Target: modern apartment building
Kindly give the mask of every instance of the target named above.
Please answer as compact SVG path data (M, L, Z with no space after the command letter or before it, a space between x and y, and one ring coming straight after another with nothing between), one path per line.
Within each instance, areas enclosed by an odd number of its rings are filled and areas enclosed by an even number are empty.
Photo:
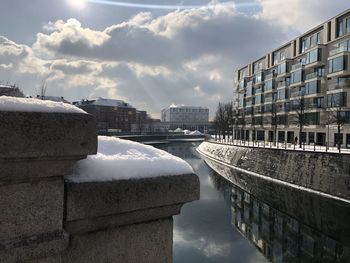
M236 110L234 133L236 139L293 142L296 138L307 143L311 143L335 145L338 139L337 122L341 123L341 132L339 139L343 146L350 146L350 9L349 9L274 50L239 69L235 73L235 94L234 103ZM300 135L300 126L304 127Z
M198 130L203 132L208 130L209 126L209 109L204 107L192 106L174 105L170 105L172 106L166 108L161 111L161 122L165 122L169 123L170 129L175 129L177 128L193 130Z

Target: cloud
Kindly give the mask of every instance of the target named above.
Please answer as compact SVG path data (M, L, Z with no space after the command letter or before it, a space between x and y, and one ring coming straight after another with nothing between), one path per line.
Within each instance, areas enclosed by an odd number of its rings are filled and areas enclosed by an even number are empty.
M84 26L77 19L59 20L47 23L43 28L43 32L37 33L31 46L19 44L0 36L0 81L10 78L15 81L20 80L26 93L33 93L46 77L49 95L63 96L71 100L101 96L127 100L131 104L141 109L145 109L158 116L161 109L173 103L191 105L206 106L210 108L210 115L213 117L218 100L230 100L232 96L232 74L235 69L246 64L289 39L293 34L286 29L296 22L296 31L300 30L299 26L300 16L289 14L289 9L304 13L304 21L314 24L319 18L314 15L307 14L302 9L302 0L290 1L290 8L278 8L283 15L279 15L276 10L277 0L258 0L262 7L260 13L251 16L238 12L233 2L219 3L212 3L210 7L174 11L156 17L152 12L141 12L123 22L99 29ZM276 23L277 16L283 17L282 23ZM309 2L303 4L310 6ZM315 0L310 1L315 4Z

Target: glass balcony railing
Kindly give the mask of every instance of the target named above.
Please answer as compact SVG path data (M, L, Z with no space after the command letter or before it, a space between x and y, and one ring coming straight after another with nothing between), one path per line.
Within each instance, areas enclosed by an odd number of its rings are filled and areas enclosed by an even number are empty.
M271 73L269 74L268 74L265 76L265 80L271 79L275 77L276 75L276 73Z
M292 66L292 70L295 70L303 68L303 67L305 63L301 62L293 65Z
M339 47L338 47L334 49L329 51L329 56L332 56L342 52L348 52L350 51L350 47L345 46L341 46Z
M319 77L324 77L325 75L324 71L322 72L314 72L306 75L305 79L307 80Z
M350 84L341 84L335 83L337 84L332 84L328 85L328 89L327 90L329 91L341 89L345 89L350 88Z
M283 82L278 82L277 85L277 87L284 87L289 86L289 81L281 81Z

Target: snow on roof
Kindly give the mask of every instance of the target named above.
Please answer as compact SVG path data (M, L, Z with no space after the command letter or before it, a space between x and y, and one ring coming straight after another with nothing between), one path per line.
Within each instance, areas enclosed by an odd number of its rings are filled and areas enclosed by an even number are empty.
M98 136L98 151L97 155L90 155L85 159L78 162L73 175L66 177L66 179L72 182L110 181L123 179L140 178L175 175L188 174L193 173L191 166L186 162L180 158L163 151L150 146L135 142L112 137L102 136Z
M193 135L202 135L202 133L197 130L191 132L188 134Z
M122 107L132 107L131 105L127 103L122 100L111 99L107 99L99 97L91 103L94 105L103 106Z
M0 96L0 111L9 111L32 112L44 112L67 113L86 113L85 111L67 103L50 101L45 101L34 98L20 98L16 97Z

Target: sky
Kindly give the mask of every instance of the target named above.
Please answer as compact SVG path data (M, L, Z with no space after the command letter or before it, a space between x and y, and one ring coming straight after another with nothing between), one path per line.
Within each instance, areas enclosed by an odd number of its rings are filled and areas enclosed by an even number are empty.
M140 110L147 110L152 117L159 118L161 109L173 104L179 104L208 107L212 119L218 103L231 101L233 94L233 72L237 69L350 7L349 0L245 0L228 1L188 0L184 1L158 0L127 0L123 1L105 0L0 0L0 84L16 84L28 95L34 96L39 93L40 87L45 80L47 88L46 95L63 97L71 101L101 97L124 100Z

